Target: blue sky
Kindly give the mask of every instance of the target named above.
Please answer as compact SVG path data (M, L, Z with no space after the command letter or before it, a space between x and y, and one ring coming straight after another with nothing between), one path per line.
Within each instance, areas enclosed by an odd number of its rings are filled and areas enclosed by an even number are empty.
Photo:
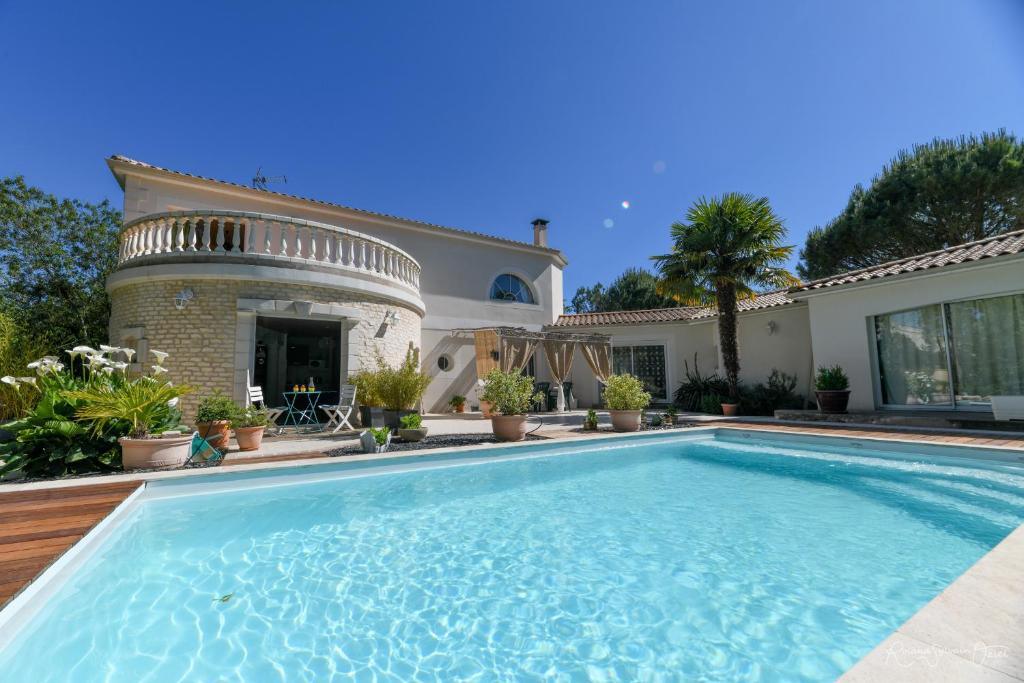
M936 137L1004 128L1024 136L1024 3L1016 0L938 0L627 2L302 2L49 3L0 0L0 175L24 174L30 182L60 195L121 203L120 191L102 160L116 152L168 167L246 183L257 169L289 176L284 191L528 241L533 217L548 217L552 244L567 252L566 298L580 285L604 281L668 248L668 228L699 195L738 191L767 195L787 224L792 244L841 210L854 183L867 182L898 149Z

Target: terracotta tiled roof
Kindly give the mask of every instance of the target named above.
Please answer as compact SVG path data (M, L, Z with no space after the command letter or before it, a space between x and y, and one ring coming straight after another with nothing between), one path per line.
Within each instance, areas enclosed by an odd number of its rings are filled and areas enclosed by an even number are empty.
M790 293L807 292L840 285L849 285L891 276L898 275L969 262L1000 256L1018 254L1024 252L1024 230L1018 230L972 242L844 273L804 283L790 289Z
M573 327L642 324L700 320L715 317L717 313L715 307L678 307L629 311L574 314L564 314L559 317L552 327ZM742 300L737 304L740 312L762 309L793 303L785 291L775 291L762 294L753 299Z
M558 256L567 265L567 260L560 250L548 247L540 247L531 243L495 236L480 232L451 227L353 207L317 199L269 190L253 188L242 184L164 168L121 155L112 155L107 162L118 162L146 169L218 184L293 200L297 200L334 208L338 208L371 216L412 223L443 231L473 236L520 247L525 247Z

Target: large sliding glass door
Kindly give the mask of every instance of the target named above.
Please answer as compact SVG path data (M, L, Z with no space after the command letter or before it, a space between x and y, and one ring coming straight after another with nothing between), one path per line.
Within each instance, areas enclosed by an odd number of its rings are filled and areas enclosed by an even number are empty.
M635 346L615 346L612 351L613 373L618 374L628 373L635 376L643 382L645 390L649 392L654 400L667 400L667 386L665 348L663 345L637 345Z
M931 305L907 311L875 316L874 323L881 404L888 406L906 406L967 407L988 405L993 395L1024 395L1024 294Z

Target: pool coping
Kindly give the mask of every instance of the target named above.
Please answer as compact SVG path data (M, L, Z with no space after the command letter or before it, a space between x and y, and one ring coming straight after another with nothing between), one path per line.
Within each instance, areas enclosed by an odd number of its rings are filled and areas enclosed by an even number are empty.
M111 512L0 609L0 648L5 647L79 566L83 565L144 499L150 484L188 483L195 477L217 477L223 482L247 479L246 474L259 473L273 477L273 470L296 470L298 483L316 467L332 479L442 466L447 462L465 466L493 460L472 457L476 451L511 450L502 460L516 459L514 449L529 448L533 450L613 439L626 440L637 437L672 439L715 436L720 432L748 432L747 439L762 435L797 441L849 446L855 442L869 442L875 447L887 444L912 445L917 449L989 452L987 460L1024 466L1024 447L968 444L916 439L912 432L896 439L891 431L881 435L814 434L787 430L783 426L717 423L661 432L589 434L543 442L522 442L327 458L320 456L281 462L239 464L229 468L177 470L5 485L0 493L139 480L140 486ZM959 680L1024 681L1024 591L1013 582L1024 574L1024 527L1023 523L842 675L839 680L849 683ZM354 468L343 467L349 464L369 464Z

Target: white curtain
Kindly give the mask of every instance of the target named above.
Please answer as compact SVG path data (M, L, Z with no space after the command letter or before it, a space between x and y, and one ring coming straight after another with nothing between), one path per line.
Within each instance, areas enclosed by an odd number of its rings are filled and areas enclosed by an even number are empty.
M580 343L579 347L583 356L597 379L604 384L612 373L612 349L610 341L605 342L584 342Z
M558 412L565 412L565 406L564 383L570 374L576 342L550 339L544 341L544 350L552 376L557 385L557 401L556 408Z
M504 372L521 372L528 362L536 347L536 340L511 336L500 336L500 357L499 361L500 369Z

